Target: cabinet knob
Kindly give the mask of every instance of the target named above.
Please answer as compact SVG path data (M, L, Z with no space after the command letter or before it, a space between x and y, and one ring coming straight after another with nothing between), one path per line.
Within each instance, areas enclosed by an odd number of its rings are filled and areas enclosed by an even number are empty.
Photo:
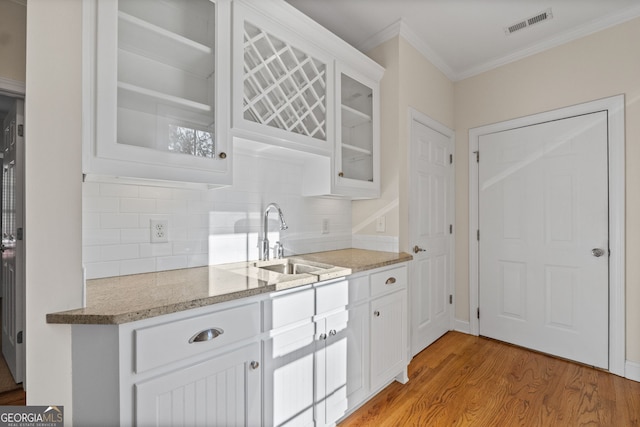
M335 336L337 333L338 332L334 329L332 329L331 331L330 329L329 335L331 336Z
M325 340L327 339L327 335L326 333L322 333L321 335L320 333L319 339L321 340Z
M250 363L250 367L253 371L254 370L258 369L260 365L259 362L255 361L253 361Z
M344 173L343 172L339 172L338 175L340 177L344 177Z
M220 152L218 155L219 158L222 159L226 159L227 155L225 152Z
M220 328L210 328L199 332L194 335L189 339L189 343L210 341L223 334L225 332Z
M374 316L378 317L380 316L380 312L377 310L373 312Z

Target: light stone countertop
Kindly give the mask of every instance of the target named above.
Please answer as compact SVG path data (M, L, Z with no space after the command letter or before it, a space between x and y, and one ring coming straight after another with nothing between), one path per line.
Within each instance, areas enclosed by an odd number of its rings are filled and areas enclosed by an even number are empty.
M47 322L62 324L121 324L260 294L288 289L334 278L347 276L353 273L411 260L412 256L405 253L395 253L353 249L347 249L294 256L286 258L302 260L322 266L321 270L298 274L282 274L256 267L255 261L140 274L88 280L86 292L87 307L79 309L47 314Z

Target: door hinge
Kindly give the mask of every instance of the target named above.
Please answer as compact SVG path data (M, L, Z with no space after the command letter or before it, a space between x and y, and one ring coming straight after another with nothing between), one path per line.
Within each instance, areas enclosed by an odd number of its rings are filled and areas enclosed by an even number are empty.
M449 233L452 234L453 234L453 226L454 225L450 224L449 229Z
M18 344L22 344L23 342L23 331L19 331L17 334L16 341Z
M478 164L479 162L479 151L475 151L473 152L476 156L476 160Z
M18 124L18 136L23 137L24 135L24 125L20 124L19 126Z
M452 304L453 302L453 296L451 293L449 296L449 304Z
M478 228L477 233L477 241L480 241L480 232Z
M478 306L477 311L477 318L480 319L480 310Z
M449 156L450 164L453 164L453 156L451 153Z
M24 228L18 228L17 231L17 240L23 240L23 234L24 236L23 229Z

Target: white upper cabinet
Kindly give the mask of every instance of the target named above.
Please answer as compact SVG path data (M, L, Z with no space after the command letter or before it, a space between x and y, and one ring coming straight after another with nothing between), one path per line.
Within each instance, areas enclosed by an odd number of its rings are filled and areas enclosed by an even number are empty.
M92 125L85 136L84 171L88 178L105 176L209 184L229 184L231 179L231 148L228 133L230 122L228 110L229 98L227 85L230 80L230 43L230 4L228 0L167 0L160 2L149 0L124 1L98 0L94 3L87 2L85 35L88 40L87 46L95 45L95 50L85 49L90 65L85 64L89 89L85 95L87 103L95 106Z
M233 10L234 23L233 46L233 88L232 95L234 135L301 151L330 155L333 142L333 59L329 54L312 43L308 34L300 34L287 23L309 19L288 5L271 2L234 1Z
M379 122L379 82L345 66L336 65L336 91L340 106L336 110L338 129L336 136L335 165L335 188L334 192L351 196L355 198L379 198L380 187L379 154L380 149Z

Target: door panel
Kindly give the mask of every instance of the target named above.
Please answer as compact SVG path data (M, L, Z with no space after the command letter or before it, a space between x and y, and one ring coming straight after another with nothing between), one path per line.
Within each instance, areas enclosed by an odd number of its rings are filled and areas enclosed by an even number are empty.
M480 158L479 171L480 275L480 334L599 367L608 369L608 221L607 112L599 112L481 136L479 140ZM598 257L591 254L593 248L603 248L606 256Z
M5 119L3 127L5 140L3 146L2 221L2 352L16 384L24 380L24 369L25 359L23 341L17 338L23 332L24 318L24 243L21 236L24 225L24 143L23 135L24 123L24 101L16 100L13 108Z
M449 228L451 222L451 198L453 197L450 158L452 141L449 137L415 120L412 125L412 160L410 213L412 232L412 245L425 250L414 253L413 270L413 278L411 286L412 317L412 354L415 355L449 330L451 321L449 298L450 286L453 279L451 272L451 251L452 239Z

